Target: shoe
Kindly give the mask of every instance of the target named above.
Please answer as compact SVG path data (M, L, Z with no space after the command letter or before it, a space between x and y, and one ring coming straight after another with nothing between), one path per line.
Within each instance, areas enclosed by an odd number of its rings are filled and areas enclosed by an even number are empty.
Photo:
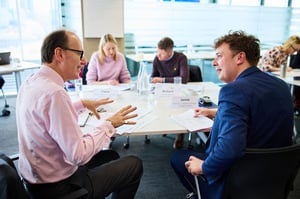
M175 149L179 149L183 147L184 141L184 134L178 134L176 137L176 139L173 145L174 150Z

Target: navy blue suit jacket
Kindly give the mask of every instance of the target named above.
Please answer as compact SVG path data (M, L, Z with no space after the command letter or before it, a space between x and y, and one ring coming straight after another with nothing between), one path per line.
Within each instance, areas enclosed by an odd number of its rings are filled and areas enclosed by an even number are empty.
M293 109L291 93L287 84L278 78L267 74L259 70L257 67L253 66L242 72L236 80L227 84L220 90L218 106L218 110L209 139L209 144L206 153L207 156L203 165L203 172L209 184L219 188L213 192L214 198L221 198L222 193L223 179L224 174L237 158L243 156L245 149L250 147L255 148L260 148L279 147L291 145L292 141L293 127Z

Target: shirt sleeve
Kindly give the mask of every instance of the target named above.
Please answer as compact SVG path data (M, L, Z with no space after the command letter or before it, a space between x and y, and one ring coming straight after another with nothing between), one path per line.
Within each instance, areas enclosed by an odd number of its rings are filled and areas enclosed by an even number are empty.
M119 58L122 66L120 76L120 81L121 83L125 83L129 81L130 81L130 74L128 69L127 66L125 58L120 52L119 54Z
M180 75L182 78L182 83L187 83L189 80L189 70L187 58L184 54L180 60Z
M202 167L203 168L203 172L208 181L208 183L212 183L219 179L229 167L233 164L235 160L243 155L246 147L246 139L248 127L248 117L246 107L246 103L242 93L236 92L236 89L232 89L228 88L225 93L221 90L219 98L219 105L218 112L214 122L217 124L213 127L212 131L216 131L219 133L212 135L211 139L217 139L216 144L209 150L209 154L205 160Z
M151 77L160 77L160 74L157 68L158 68L158 63L159 65L158 61L159 62L157 57L156 55L153 61L153 65L152 70Z
M103 148L108 146L110 142L110 137L115 133L115 129L110 122L101 122L93 132L84 135L81 130L78 124L78 116L76 111L73 106L69 97L66 92L57 91L50 96L48 116L49 121L48 124L48 129L49 133L58 145L63 152L66 160L76 165L82 165L89 161L93 156Z
M90 61L88 65L88 70L86 75L86 79L87 83L88 84L94 81L97 81L98 80L97 75L97 66L101 63L99 63L97 55L99 54L97 53L93 53L95 54L92 54Z

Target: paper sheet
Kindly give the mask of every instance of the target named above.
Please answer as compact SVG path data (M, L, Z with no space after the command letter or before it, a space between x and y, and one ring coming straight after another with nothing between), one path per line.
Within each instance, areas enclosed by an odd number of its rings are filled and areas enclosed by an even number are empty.
M194 110L192 109L190 109L178 115L171 115L171 118L179 124L186 128L187 129L191 132L200 131L202 130L211 128L213 124L213 120L210 119L210 118L203 116L194 117Z

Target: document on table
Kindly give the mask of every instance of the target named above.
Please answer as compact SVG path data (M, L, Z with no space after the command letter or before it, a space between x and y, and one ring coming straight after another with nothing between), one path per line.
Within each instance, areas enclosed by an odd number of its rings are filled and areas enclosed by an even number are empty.
M190 109L178 115L171 115L171 118L179 124L186 128L188 131L193 132L211 128L213 124L213 120L210 119L210 118L203 116L194 117L194 110L192 109Z
M141 128L155 119L157 118L148 113L150 113L152 111L150 110L139 108L141 109L137 108L137 109L134 113L138 114L139 115L135 118L130 119L128 120L133 121L137 123L134 125L127 125L125 124L117 128L117 134L121 135L125 133L130 133L137 129ZM94 117L87 116L89 115L84 112L79 115L80 124L84 123L90 127L95 127L99 125L100 123L104 121L114 113L106 112L101 113L101 119L99 120L95 119L97 118L93 116Z
M156 117L152 115L148 114L151 112L149 111L137 111L138 117L129 120L134 121L137 123L134 125L123 125L117 128L117 134L121 135L125 133L130 133L134 131L143 127L155 119L156 119Z

